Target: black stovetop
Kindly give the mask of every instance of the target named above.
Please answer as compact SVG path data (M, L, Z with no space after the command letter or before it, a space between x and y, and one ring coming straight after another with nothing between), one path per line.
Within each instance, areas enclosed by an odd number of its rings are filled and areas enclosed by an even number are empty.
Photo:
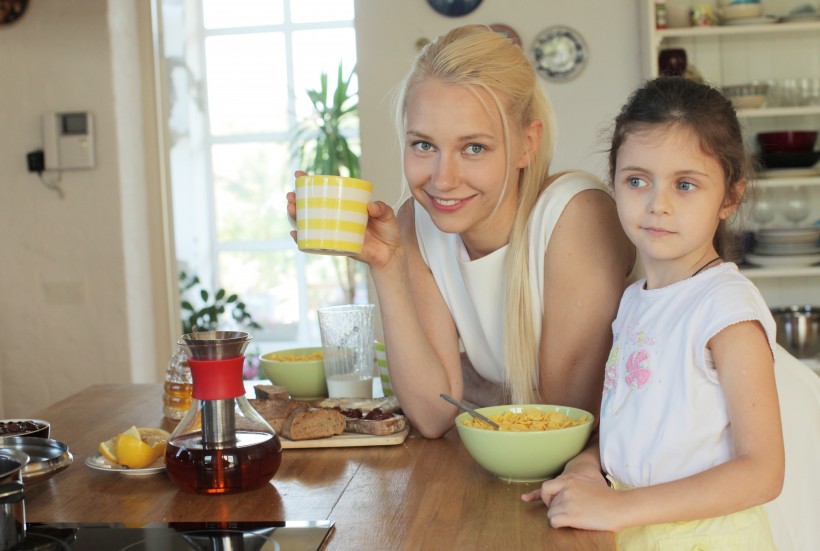
M13 551L183 551L193 550L200 551L307 551L320 549L332 529L334 521L330 520L313 521L251 522L152 523L136 527L115 523L31 523L27 524L26 536L23 542L12 548Z

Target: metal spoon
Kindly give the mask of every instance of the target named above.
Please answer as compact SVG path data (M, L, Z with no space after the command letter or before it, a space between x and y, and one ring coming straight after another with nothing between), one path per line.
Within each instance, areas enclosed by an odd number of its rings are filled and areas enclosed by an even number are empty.
M440 396L442 398L446 401L456 406L463 411L467 412L475 418L479 419L489 424L497 430L501 428L499 425L485 416L459 401L446 394L441 393Z

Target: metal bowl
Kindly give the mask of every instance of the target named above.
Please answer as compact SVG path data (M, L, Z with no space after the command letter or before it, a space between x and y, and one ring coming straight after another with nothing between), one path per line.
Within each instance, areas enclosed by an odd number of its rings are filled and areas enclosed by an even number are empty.
M820 355L820 307L804 305L806 306L793 306L773 309L772 313L777 325L777 342L798 358L814 358Z

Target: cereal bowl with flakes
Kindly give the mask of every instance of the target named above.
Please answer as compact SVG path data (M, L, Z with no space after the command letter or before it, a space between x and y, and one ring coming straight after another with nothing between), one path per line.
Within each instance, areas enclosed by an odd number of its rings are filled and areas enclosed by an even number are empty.
M326 398L328 394L324 365L322 347L308 347L289 349L266 353L260 356L260 367L268 379L275 385L286 387L293 399L302 400L310 400L320 398Z
M455 424L459 435L466 449L479 465L502 480L514 482L535 482L552 478L561 472L567 462L581 452L586 444L593 428L594 416L583 409L557 405L528 404L524 405L506 405L477 408L478 412L500 425L500 430L472 417L470 413L461 413L456 417Z

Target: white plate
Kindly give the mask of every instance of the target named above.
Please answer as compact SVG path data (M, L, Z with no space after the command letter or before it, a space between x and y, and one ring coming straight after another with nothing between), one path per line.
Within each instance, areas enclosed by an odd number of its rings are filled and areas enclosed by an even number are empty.
M770 24L778 22L779 18L777 16L769 15L768 16L756 17L752 17L732 19L727 20L722 24L731 26L740 25L751 25Z
M755 238L758 244L772 245L776 244L793 245L817 245L818 239L820 239L820 227L797 227L793 228L762 228L756 233Z
M804 22L811 21L820 20L820 14L816 13L807 13L805 14L789 15L782 17L781 21L785 23L800 22Z
M751 264L763 267L805 267L820 263L820 254L808 255L796 255L786 256L788 255L775 256L757 255L753 253L747 253L745 257L746 261Z
M164 457L160 457L153 463L147 467L136 469L128 468L117 464L113 464L103 457L99 452L86 459L85 464L89 467L96 470L112 472L116 472L124 475L135 476L143 476L156 474L165 471L165 464Z
M797 244L765 244L758 243L754 248L754 252L758 254L770 256L797 255L803 255L820 254L820 247L812 243L805 244L801 243Z

